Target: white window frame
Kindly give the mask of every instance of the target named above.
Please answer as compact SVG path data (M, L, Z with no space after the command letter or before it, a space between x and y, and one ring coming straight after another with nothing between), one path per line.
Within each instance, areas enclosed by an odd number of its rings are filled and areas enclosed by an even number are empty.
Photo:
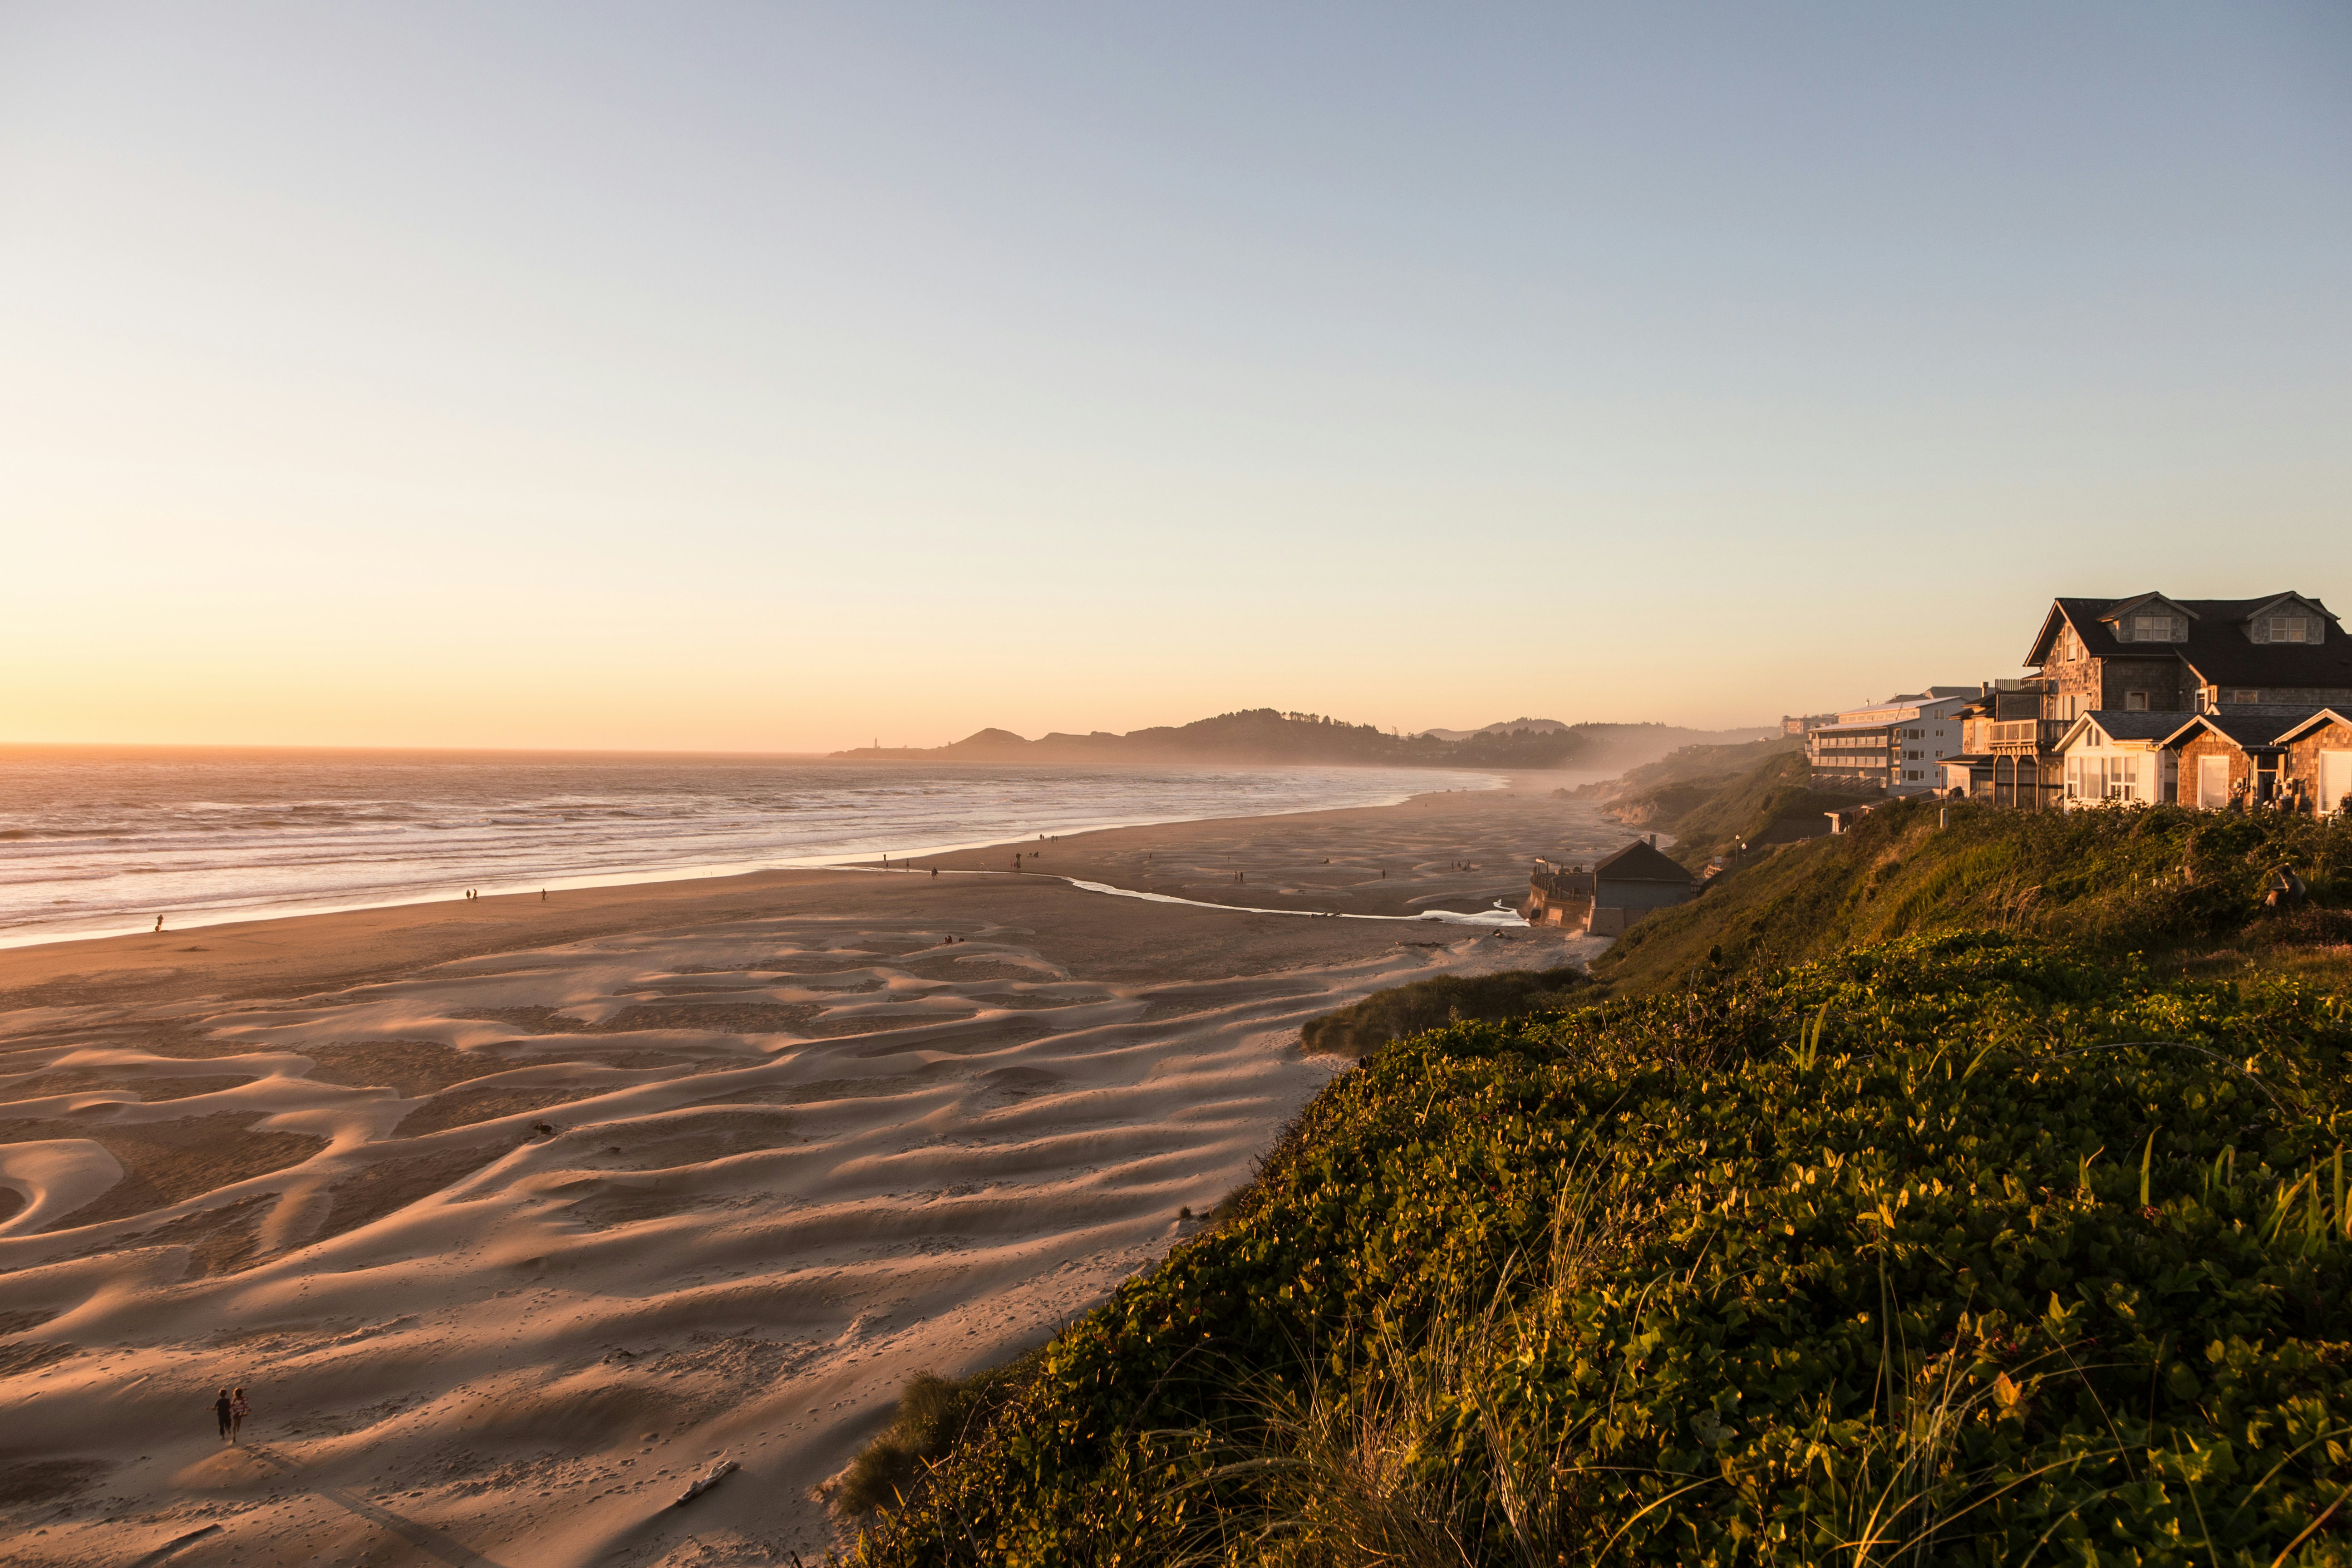
M2336 811L2352 792L2352 750L2331 749L2318 751L2315 760L2319 809L2323 814Z

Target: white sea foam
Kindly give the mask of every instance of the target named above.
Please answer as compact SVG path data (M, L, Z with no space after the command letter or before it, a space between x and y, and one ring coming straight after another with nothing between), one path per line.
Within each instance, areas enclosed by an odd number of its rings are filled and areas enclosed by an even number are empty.
M1082 890L1151 902L1233 910L1237 912L1304 918L1399 921L1428 921L1496 928L1525 928L1528 922L1516 911L1501 905L1477 911L1427 910L1409 915L1380 915L1289 909L1278 909L1206 902L1148 890L1128 889L1075 879L1059 879Z
M1492 785L1488 776L1425 769L884 765L729 758L476 758L387 754L161 755L0 752L0 946L149 929L159 914L172 930L243 919L449 899L469 886L487 892L616 884L923 853L1098 827L1384 804L1423 791Z

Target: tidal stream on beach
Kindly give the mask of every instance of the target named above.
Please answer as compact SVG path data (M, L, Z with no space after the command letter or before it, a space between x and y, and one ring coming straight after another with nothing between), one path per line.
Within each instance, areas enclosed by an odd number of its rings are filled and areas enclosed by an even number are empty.
M270 916L394 905L484 892L598 886L911 854L1111 826L1388 804L1423 791L1491 787L1490 776L1439 770L1328 767L1073 767L850 763L785 758L0 748L0 946L148 930L159 915L173 929Z

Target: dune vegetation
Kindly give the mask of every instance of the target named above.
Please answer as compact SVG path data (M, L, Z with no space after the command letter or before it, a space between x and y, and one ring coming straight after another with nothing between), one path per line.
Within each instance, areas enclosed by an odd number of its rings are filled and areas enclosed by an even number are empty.
M2068 820L1967 813L1937 830L1934 807L1876 813L1864 832L1781 851L1696 902L1612 994L1583 989L1508 1020L1464 1019L1384 1044L1317 1098L1219 1216L967 1407L958 1429L872 1516L848 1559L870 1568L920 1564L2210 1563L2341 1563L2352 1550L2352 1201L2345 1163L2352 1007L2325 974L2282 962L2210 972L2192 960L2221 941L2277 955L2326 944L2347 900L2345 826L2142 812ZM2263 914L2262 879L2281 862L2301 870L2312 907ZM2066 848L2102 859L2095 875L2072 875Z
M1571 994L1592 983L1584 970L1564 967L1545 971L1512 971L1482 975L1442 975L1375 993L1363 1000L1309 1021L1301 1030L1302 1045L1311 1052L1337 1055L1365 1055L1398 1039L1463 1021L1503 1019L1558 1009L1580 999Z
M1996 930L2055 940L2092 952L2162 954L2170 963L2299 967L2340 983L2352 968L2352 827L2284 814L2223 815L2163 805L2032 814L1921 799L1881 805L1844 834L1778 847L1720 880L1695 902L1644 918L1592 966L1617 994L1674 988L1701 968L1738 971L1817 960L1859 946L1935 931ZM2310 897L2283 917L2264 908L2265 883L2282 867L2304 879Z

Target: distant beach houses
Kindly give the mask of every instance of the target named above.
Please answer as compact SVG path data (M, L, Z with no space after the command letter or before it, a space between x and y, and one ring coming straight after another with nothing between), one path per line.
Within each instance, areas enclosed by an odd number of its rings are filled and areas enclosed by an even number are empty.
M1935 687L1919 695L1805 723L1815 787L1883 795L1933 794L2026 809L2070 809L2102 804L2172 804L2213 810L2278 809L2326 815L2344 809L2352 787L2352 642L2321 600L2292 592L2233 600L2179 599L2150 592L2125 598L2055 598L2022 661L2034 674L1964 688Z
M2056 597L2021 660L2032 675L1965 686L1937 686L1848 710L1782 718L1783 737L1803 736L1811 787L1856 797L1853 807L1827 813L1833 833L1881 799L1927 795L2034 811L2165 804L2220 812L2277 811L2325 816L2352 811L2352 638L2319 598L2286 591L2246 599L2176 599L2157 592L2116 598ZM1647 841L1638 841L1591 870L1538 860L1530 886L1529 920L1615 935L1645 910L1689 899L1700 885L1685 872L1678 893L1656 866L1675 864ZM1604 892L1604 869L1630 856L1615 875L1622 886L1637 867L1657 877L1654 893Z

